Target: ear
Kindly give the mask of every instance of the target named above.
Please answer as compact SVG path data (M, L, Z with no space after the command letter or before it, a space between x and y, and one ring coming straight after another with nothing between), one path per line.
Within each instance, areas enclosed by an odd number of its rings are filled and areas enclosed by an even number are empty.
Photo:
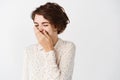
M57 32L57 28L54 28L53 31L56 32Z
M57 27L55 25L53 28L54 33L55 32L57 32Z

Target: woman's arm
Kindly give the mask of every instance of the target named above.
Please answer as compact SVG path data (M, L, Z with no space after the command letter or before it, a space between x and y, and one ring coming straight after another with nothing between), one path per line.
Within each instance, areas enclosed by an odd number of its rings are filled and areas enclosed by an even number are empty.
M26 47L24 51L23 62L22 75L22 80L29 80L28 77L28 56L27 52L28 54Z
M61 58L59 66L56 64L56 59L55 52L56 51L52 50L46 53L48 54L45 54L46 64L46 70L45 68L46 72L47 76L48 76L48 80L72 80L72 76L74 64L75 50L75 46L76 45L72 44L68 47L70 48L65 48L66 52L64 53L60 53L63 54Z

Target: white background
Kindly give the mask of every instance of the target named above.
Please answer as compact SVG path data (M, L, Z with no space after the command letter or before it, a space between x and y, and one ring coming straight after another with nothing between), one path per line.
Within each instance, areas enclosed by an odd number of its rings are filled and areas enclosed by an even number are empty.
M75 64L74 69L73 80L120 80L120 0L63 0L51 0L49 1L56 2L65 8L67 14L70 19L71 23L66 28L65 32L59 35L62 39L67 40L73 41L76 45L76 49ZM31 21L30 17L31 13L34 9L42 4L43 4L50 0L0 0L0 80L21 80L22 73L22 69L23 51L25 47L37 42L35 35L34 35L32 19Z

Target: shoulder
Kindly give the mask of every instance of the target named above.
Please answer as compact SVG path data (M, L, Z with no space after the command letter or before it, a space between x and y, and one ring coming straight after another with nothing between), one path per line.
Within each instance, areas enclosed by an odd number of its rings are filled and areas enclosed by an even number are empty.
M72 52L73 51L74 52L76 48L75 44L74 43L74 42L66 40L64 40L60 38L59 39L59 40L56 46L55 45L56 50L61 51L63 53L65 53L69 51Z
M62 45L66 47L72 48L76 48L76 46L74 42L66 40L62 40L61 38L62 42Z
M67 58L67 57L72 58L70 57L74 57L76 50L76 46L74 42L66 40L62 40L61 38L61 44L62 42L61 49L62 54L63 52L62 56L63 58L63 56Z

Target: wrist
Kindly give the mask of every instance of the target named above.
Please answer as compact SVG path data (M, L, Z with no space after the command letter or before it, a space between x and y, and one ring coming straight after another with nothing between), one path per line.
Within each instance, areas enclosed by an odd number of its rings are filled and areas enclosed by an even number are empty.
M46 49L45 52L48 52L54 50L54 48L49 48L51 49Z

